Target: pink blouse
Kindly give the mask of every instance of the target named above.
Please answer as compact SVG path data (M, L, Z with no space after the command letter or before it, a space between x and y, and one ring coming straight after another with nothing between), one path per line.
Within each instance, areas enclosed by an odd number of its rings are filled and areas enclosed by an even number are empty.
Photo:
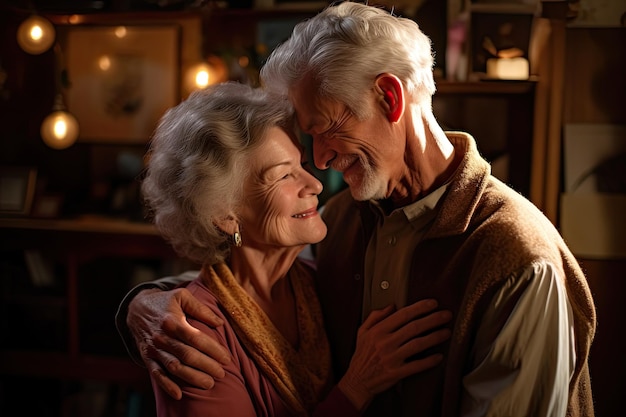
M173 399L159 387L153 379L152 383L156 401L157 415L161 417L169 416L186 417L278 417L292 416L271 383L262 373L239 340L236 334L212 293L202 284L201 280L197 279L188 284L187 288L195 297L208 306L220 317L224 320L225 324L218 328L212 328L194 319L189 319L190 324L214 338L231 353L231 362L224 367L226 376L218 380L212 389L205 390L187 385L182 381L178 381L184 395L181 400ZM314 411L312 416L339 416L343 417L358 416L358 412L338 388L334 387L326 398Z

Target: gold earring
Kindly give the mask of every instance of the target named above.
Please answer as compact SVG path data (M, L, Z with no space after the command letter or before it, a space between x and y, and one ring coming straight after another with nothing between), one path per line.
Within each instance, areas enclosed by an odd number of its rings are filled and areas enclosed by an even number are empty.
M242 245L242 240L241 235L239 232L235 232L232 236L233 243L235 247L241 247Z

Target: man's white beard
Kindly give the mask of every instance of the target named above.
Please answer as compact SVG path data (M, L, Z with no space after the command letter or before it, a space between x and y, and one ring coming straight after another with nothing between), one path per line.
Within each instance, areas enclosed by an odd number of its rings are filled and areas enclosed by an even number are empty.
M349 185L351 194L354 199L358 201L379 200L386 198L386 185L383 180L370 165L361 164L362 175L361 175L357 184L352 184L346 181Z

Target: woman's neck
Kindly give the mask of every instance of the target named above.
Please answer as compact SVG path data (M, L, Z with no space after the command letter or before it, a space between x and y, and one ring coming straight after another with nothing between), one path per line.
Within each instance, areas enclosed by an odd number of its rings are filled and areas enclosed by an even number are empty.
M300 251L300 248L288 248L272 251L261 251L254 248L246 247L234 249L228 264L235 278L244 289L248 292L252 291L258 296L271 302L273 300L275 291L284 285L287 274Z
M245 291L261 308L280 332L294 347L298 346L299 338L295 298L288 274L300 250L290 248L272 252L260 252L251 248L241 247L232 252L229 264L235 278Z

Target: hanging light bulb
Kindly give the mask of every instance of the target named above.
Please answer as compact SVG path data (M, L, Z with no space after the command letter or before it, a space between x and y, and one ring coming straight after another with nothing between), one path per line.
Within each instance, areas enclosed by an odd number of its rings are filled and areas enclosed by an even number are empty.
M47 116L42 123L40 133L43 140L49 147L56 149L63 149L67 148L76 142L79 134L79 125L77 120L71 113L67 112L64 104L62 90L69 85L69 83L64 63L64 56L60 45L56 43L54 48L54 52L56 60L55 70L56 86L56 92L55 101L52 109L52 113Z
M65 110L62 94L58 93L56 97L52 113L47 116L42 123L40 131L43 141L50 147L56 149L63 149L67 148L76 142L79 132L79 126L76 118L70 113Z
M51 47L55 40L55 30L53 25L46 19L37 15L33 15L24 21L19 27L17 33L17 40L20 47L26 52L33 55L38 55L46 51Z

